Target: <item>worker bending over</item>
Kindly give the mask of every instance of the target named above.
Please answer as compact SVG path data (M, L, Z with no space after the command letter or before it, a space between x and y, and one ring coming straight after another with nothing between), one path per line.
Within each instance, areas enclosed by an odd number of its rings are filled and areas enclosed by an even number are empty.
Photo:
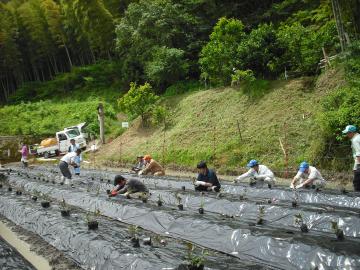
M162 166L149 155L145 155L143 159L144 159L145 163L145 168L139 172L139 175L150 175L159 176L163 176L165 175L165 171Z
M71 180L72 176L70 170L69 171L69 166L74 166L72 167L77 168L78 165L76 163L76 157L80 156L81 152L81 149L77 149L75 152L71 152L62 157L59 164L59 167L62 174L65 179L65 184L71 184Z
M267 183L269 188L271 188L275 183L275 179L274 174L267 166L259 164L257 160L250 160L248 164L247 165L248 168L250 168L247 172L237 177L236 180L239 181L243 180L248 178L250 181L250 186L254 185L259 181L261 181Z
M144 195L148 196L148 189L145 185L145 184L138 180L134 179L127 180L127 179L120 175L116 175L114 179L114 184L115 188L113 189L109 195L111 197L115 196L119 194L123 194L125 196L130 196L130 194L134 195L137 193L141 193L143 197Z
M217 177L216 173L212 170L208 169L207 166L206 162L202 161L197 165L198 173L197 181L194 182L196 192L197 191L212 191L219 192L221 187L221 186Z
M134 173L138 173L144 168L145 164L144 160L142 159L145 158L141 155L137 156L137 164L136 162L135 166L132 167L131 171L136 172Z
M300 164L298 173L296 175L293 179L293 180L290 186L292 189L296 188L296 189L304 187L310 187L314 185L317 187L321 187L325 186L326 182L319 171L314 167L309 165L308 163L304 161ZM295 185L297 181L301 182L299 184L295 186Z

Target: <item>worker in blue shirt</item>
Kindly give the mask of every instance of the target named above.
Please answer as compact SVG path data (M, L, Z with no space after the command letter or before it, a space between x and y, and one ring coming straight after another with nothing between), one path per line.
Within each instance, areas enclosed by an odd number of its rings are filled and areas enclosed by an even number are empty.
M195 181L195 190L198 191L212 191L219 192L221 187L221 186L217 177L216 173L212 170L207 168L207 166L206 162L202 161L197 165L198 173L197 181Z

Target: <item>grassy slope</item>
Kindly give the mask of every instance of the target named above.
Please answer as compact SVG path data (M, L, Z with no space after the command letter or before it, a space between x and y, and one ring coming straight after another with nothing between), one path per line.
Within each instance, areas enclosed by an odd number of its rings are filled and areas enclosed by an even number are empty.
M163 127L148 129L141 128L138 121L134 122L129 130L112 142L102 148L98 155L101 159L119 161L129 161L139 153L149 153L164 163L192 167L200 160L206 160L216 166L220 172L226 173L245 165L249 159L255 158L279 170L283 169L283 154L279 144L279 136L284 140L284 126L286 122L290 166L295 167L300 160L314 158L311 145L315 145L320 142L317 133L318 127L315 120L323 96L330 91L343 83L341 71L333 70L321 76L314 82L312 78L304 78L287 81L275 81L271 82L269 91L262 97L258 99L252 99L245 95L239 90L228 88L214 89L189 93L178 96L166 98L164 102L171 108L170 124L165 133L165 154L163 155L164 136ZM239 139L237 120L239 119L243 140ZM214 133L215 135L215 151L214 148Z

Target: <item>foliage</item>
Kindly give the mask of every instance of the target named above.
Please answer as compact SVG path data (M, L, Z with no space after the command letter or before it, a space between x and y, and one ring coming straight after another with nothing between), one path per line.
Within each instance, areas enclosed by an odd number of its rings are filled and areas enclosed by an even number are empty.
M152 119L153 117L154 124L159 125L169 124L166 121L170 115L170 114L167 108L163 106L159 105L157 106L155 106L152 111Z
M153 91L151 85L148 83L139 86L135 83L130 83L130 90L123 97L119 99L119 107L123 112L127 113L130 118L136 118L137 116L141 116L142 121L144 124L147 122L150 111L154 108L155 103L159 98Z
M242 69L249 69L256 72L257 76L261 76L265 78L269 78L274 77L281 72L281 68L278 63L280 58L283 54L286 48L280 47L277 39L275 27L271 24L260 24L248 34L244 40L238 45L236 58L238 63L237 66Z
M97 115L97 107L100 101L96 100L80 102L58 103L49 100L30 103L22 103L17 105L5 106L0 109L1 134L10 135L50 135L54 136L55 132L61 130L65 127L84 122L88 122L88 132L95 134L98 134L99 129ZM115 118L115 112L112 106L108 103L104 103L105 109L105 114L109 120L106 124L108 128L111 123L110 120Z
M165 46L161 47L154 47L152 55L150 61L146 63L145 67L145 71L146 77L149 81L153 82L156 87L162 89L174 83L179 80L183 79L186 75L188 71L188 65L184 57L184 51L179 49L173 48L168 48Z
M200 255L195 254L195 247L192 243L188 242L187 244L186 242L187 250L187 254L186 258L190 265L193 266L199 267L202 265L204 265L206 258L205 258L208 254L208 252L207 251L203 249Z
M233 68L236 68L237 52L238 44L245 38L244 27L241 21L234 19L221 18L217 23L213 31L210 36L210 40L202 49L200 56L199 63L203 74L207 74L208 78L207 79L213 82L223 84L229 84Z
M252 71L253 70L235 70L233 75L231 77L232 79L231 84L234 85L239 86L241 82L244 82L245 84L249 84L255 81L256 79Z
M319 29L315 27L306 27L301 24L302 23L296 22L290 25L284 24L281 25L277 33L278 42L280 47L284 48L284 53L279 61L284 69L286 66L289 70L297 72L300 74L310 75L315 74L319 60L323 58L322 48L331 49L326 52L330 53L335 47L336 28L334 21L329 21L324 26Z

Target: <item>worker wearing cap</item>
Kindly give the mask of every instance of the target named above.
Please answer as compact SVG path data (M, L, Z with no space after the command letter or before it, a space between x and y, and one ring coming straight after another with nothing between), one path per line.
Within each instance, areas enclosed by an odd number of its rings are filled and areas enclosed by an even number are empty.
M220 183L214 170L208 169L207 166L206 162L202 161L198 164L197 163L198 174L197 181L194 182L196 192L197 191L212 191L219 192L221 187Z
M321 174L315 167L311 166L306 162L305 161L300 164L298 173L296 175L293 179L291 184L290 187L294 189L294 188L299 189L297 188L308 187L314 185L317 187L323 187L326 183L325 179L323 178ZM297 181L301 182L299 184L295 186L297 182Z
M119 194L123 194L125 196L130 196L131 193L133 196L137 193L141 193L142 196L146 195L147 197L149 192L147 186L146 188L145 184L140 181L136 179L131 179L129 180L120 175L116 175L114 179L114 184L115 188L113 189L109 195L111 197L115 196Z
M59 167L62 174L65 179L65 184L70 184L71 179L72 177L71 173L69 169L69 166L73 166L75 169L77 166L75 159L76 157L81 155L81 149L77 149L75 152L71 152L62 157L59 164Z
M275 181L274 173L270 170L267 166L259 164L260 163L256 160L250 160L247 165L248 168L250 168L247 172L243 174L236 178L237 182L243 180L247 178L250 179L250 185L254 185L258 181L262 181L268 184L269 189L270 188L274 185Z
M137 158L137 163L136 165L132 167L131 171L135 172L136 173L137 173L142 170L145 165L145 163L143 159L144 157L142 155L138 155Z
M357 131L357 128L353 125L349 125L341 132L345 135L350 139L351 139L351 144L354 161L354 165L353 170L354 171L353 186L355 191L360 191L360 135Z
M145 155L143 159L145 162L145 168L139 172L139 175L146 175L163 176L165 175L165 171L162 166L149 155Z

